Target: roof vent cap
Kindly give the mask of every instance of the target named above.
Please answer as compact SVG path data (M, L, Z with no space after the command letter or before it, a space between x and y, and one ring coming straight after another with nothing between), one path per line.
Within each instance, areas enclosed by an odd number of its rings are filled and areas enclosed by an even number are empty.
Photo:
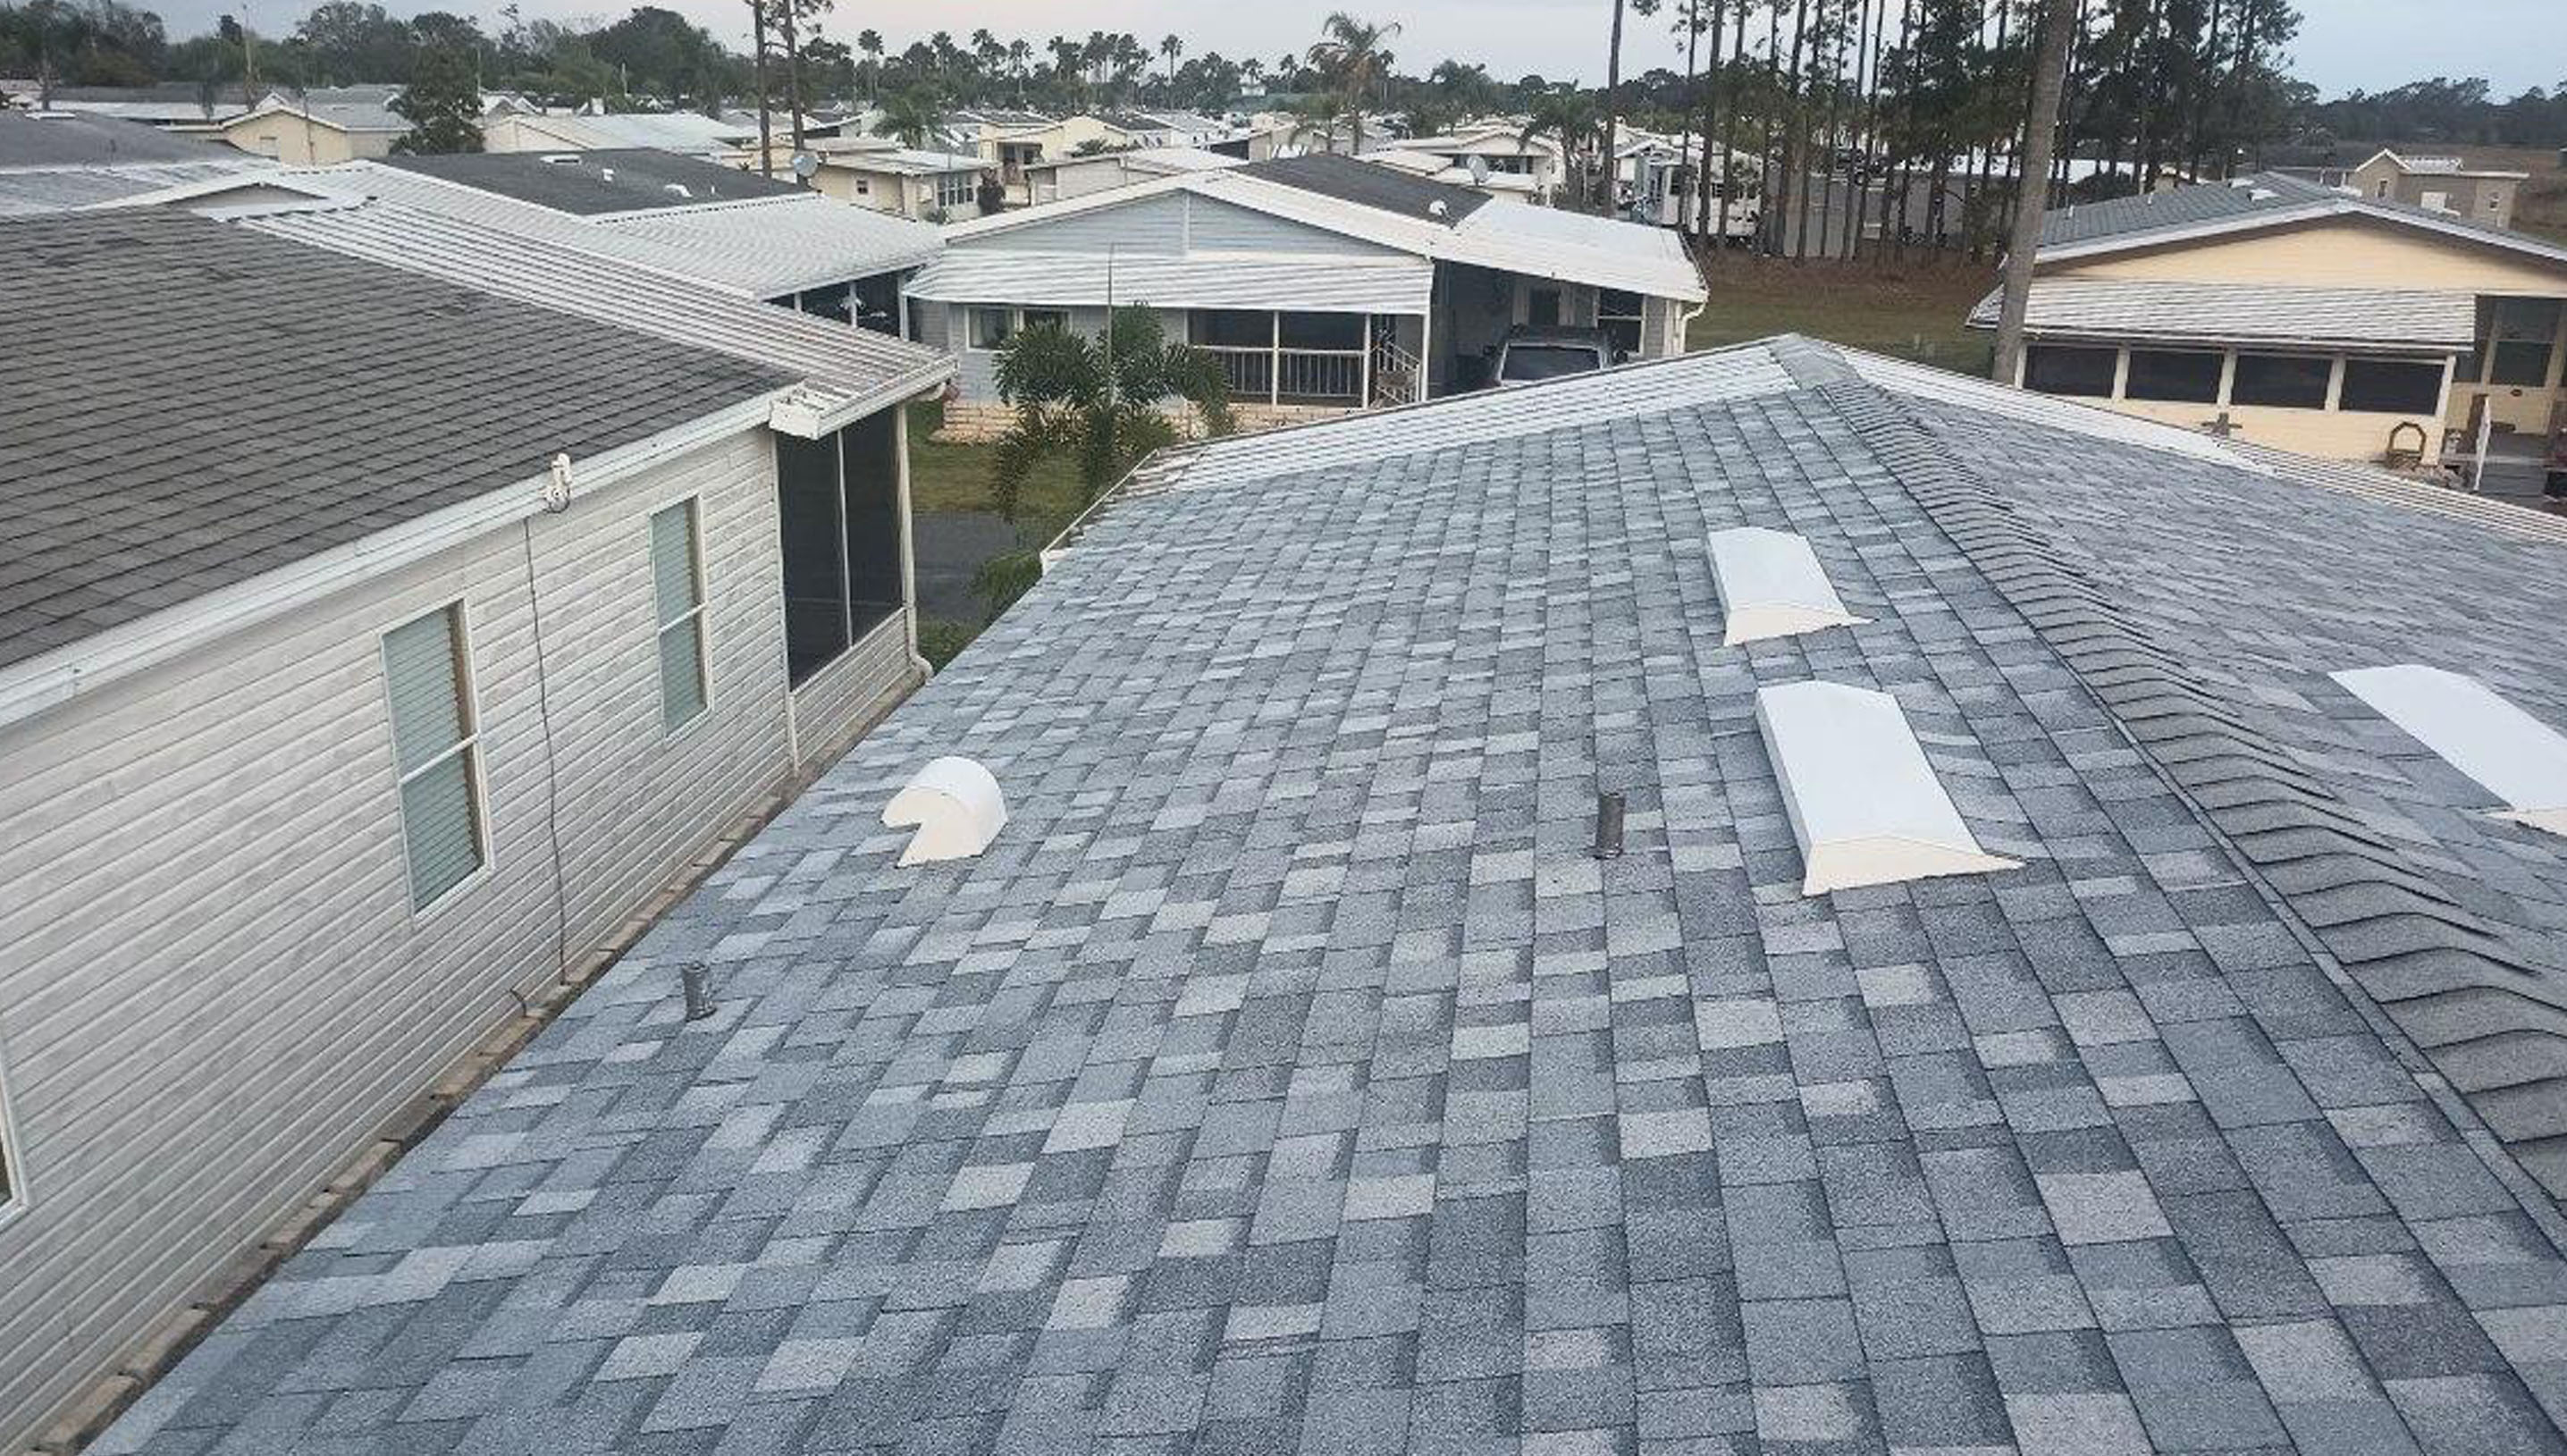
M2567 836L2567 737L2472 678L2421 665L2410 664L2336 672L2330 677L2410 735L2505 802L2506 808L2488 811L2490 816Z
M1939 782L1895 700L1884 693L1817 681L1760 689L1757 718L1804 857L1804 894L2018 867L2018 862L1982 851Z
M886 805L881 822L890 827L916 826L917 831L897 862L902 866L979 856L1008 820L1002 794L995 775L976 759L948 754L928 761Z
M1725 611L1725 646L1730 646L1866 622L1847 611L1805 536L1753 526L1714 531L1708 538L1716 582Z

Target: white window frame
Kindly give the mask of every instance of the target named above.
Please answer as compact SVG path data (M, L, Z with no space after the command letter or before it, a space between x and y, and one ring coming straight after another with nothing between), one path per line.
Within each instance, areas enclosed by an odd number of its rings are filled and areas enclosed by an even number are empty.
M5 1048L0 1046L0 1183L5 1183L5 1189L0 1189L0 1228L4 1228L27 1214L33 1204L26 1178L26 1166L20 1151L22 1144L12 1112L12 1100L9 1092Z
M488 802L486 764L480 753L481 720L472 650L472 631L467 601L459 596L387 624L378 634L377 661L383 663L383 644L392 632L431 615L450 614L456 677L456 698L463 730L457 741L408 772L401 771L397 725L392 720L389 673L385 677L387 726L396 771L395 801L401 828L406 898L411 898L413 920L425 920L465 895L492 874L494 861ZM470 791L477 866L425 905L416 902L411 840L402 789L419 776L456 754L465 754L465 779Z
M646 549L655 556L650 563L654 622L653 655L654 678L659 687L662 732L672 738L684 735L712 717L713 694L709 624L710 586L703 526L702 494L692 494L665 503L645 517ZM660 620L660 605L657 598L658 573L656 520L673 509L686 511L695 601L690 609L667 621ZM696 711L681 721L670 722L666 680L659 670L663 642L671 632L691 628L697 636L696 670L699 682L699 701Z
M934 180L935 206L949 208L975 204L978 197L978 174L974 172L945 172L937 174Z
M967 305L965 311L965 342L967 349L977 352L992 353L1004 346L1020 328L1020 310L1001 305ZM1004 320L1007 333L994 343L982 343L978 320L985 314L996 314Z

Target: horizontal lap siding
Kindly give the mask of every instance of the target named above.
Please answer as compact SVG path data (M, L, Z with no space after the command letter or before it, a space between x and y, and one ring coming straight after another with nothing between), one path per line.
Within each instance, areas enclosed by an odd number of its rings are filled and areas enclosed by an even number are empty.
M909 626L905 613L895 613L857 642L854 647L795 689L793 699L802 767L806 772L820 768L842 751L882 704L911 685L917 670L909 655Z
M0 912L0 1056L29 1203L0 1236L0 1448L21 1437L220 1266L301 1204L369 1137L559 969L564 912L573 958L605 937L787 774L770 444L757 431L702 448L533 523L540 613L528 611L526 538L515 525L0 731L0 883L13 887ZM491 870L422 919L410 907L378 645L381 631L459 595L465 601L490 814ZM697 491L704 499L711 717L675 737L662 730L646 524L650 509ZM852 724L907 681L906 652L869 645L829 674L816 711ZM558 901L548 812L557 811L565 893ZM541 616L547 702L537 694L534 618ZM559 782L547 793L546 716Z

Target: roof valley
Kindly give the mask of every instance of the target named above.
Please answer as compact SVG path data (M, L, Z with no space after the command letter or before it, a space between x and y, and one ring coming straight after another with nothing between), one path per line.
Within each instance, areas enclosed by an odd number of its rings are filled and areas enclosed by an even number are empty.
M1959 549L2111 716L2135 750L2197 816L2381 1038L2397 1051L2454 1125L2490 1134L2551 1197L2567 1201L2567 1129L2526 1120L2567 1084L2567 1070L2499 1084L2471 1066L2502 1035L2446 1034L2434 1010L2449 999L2496 995L2533 1002L2567 1043L2559 977L2514 936L2471 911L2457 892L2407 866L2357 810L2251 724L2250 713L2208 688L2225 674L2214 664L2188 658L2096 587L2108 568L2041 523L2038 507L2007 497L1954 462L1957 452L1888 390L1836 377L1845 365L1818 345L1778 340L1775 357L1830 402ZM2496 1157L2487 1160L2550 1240L2567 1254L2567 1218ZM2503 1127L2480 1098L2459 1091L2547 1083L2550 1096L2519 1098L2525 1119ZM2241 996L2260 1024L2265 1010Z

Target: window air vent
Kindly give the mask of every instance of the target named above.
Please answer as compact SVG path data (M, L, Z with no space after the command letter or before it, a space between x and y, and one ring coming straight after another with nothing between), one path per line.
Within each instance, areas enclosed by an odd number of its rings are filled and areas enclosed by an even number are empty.
M1716 580L1725 611L1725 646L1861 623L1868 620L1851 615L1828 579L1809 542L1799 534L1753 527L1714 531L1708 538Z
M2490 815L2567 836L2567 737L2472 678L2421 665L2410 664L2337 672L2332 678L2392 723L2507 804Z
M1895 700L1882 693L1823 681L1760 689L1757 716L1804 858L1804 894L2018 867L2018 862L1982 852L1943 789Z

